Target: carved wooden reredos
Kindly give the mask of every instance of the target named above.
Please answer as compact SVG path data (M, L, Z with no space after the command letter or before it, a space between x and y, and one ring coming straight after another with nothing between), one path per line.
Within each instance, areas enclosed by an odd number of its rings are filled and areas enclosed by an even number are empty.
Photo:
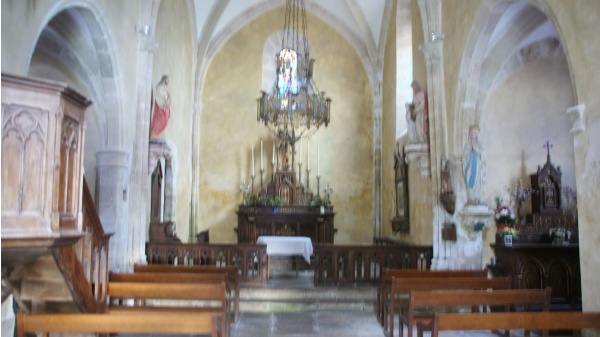
M562 174L560 166L554 166L551 161L549 150L551 146L549 143L545 145L548 151L547 160L543 167L538 166L537 173L530 175L532 187L539 192L532 195L532 209L533 213L562 213L561 184L561 180Z
M280 171L275 173L274 173L272 181L267 185L267 196L272 198L277 197L281 197L281 204L285 205L308 206L313 196L312 191L306 191L304 186L298 182L296 171Z

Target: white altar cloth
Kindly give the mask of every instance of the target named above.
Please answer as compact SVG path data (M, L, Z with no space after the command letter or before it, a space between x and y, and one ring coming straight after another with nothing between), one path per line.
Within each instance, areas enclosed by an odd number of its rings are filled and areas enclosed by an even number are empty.
M291 236L259 236L257 240L257 244L264 244L267 246L266 251L267 255L291 256L302 255L305 261L310 264L310 257L313 252L313 247L311 239L309 237Z

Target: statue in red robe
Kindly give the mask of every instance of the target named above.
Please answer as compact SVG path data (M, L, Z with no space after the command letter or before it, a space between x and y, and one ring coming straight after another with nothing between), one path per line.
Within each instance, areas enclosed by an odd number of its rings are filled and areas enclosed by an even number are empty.
M154 105L153 114L150 126L150 138L155 138L161 134L167 126L170 115L170 108L171 98L168 89L169 78L167 75L163 75L161 79L157 85L156 89Z

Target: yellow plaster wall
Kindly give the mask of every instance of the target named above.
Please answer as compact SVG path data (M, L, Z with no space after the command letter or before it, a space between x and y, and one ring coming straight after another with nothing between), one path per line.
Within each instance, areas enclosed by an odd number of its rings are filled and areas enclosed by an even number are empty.
M393 14L388 27L384 60L382 91L383 106L382 111L382 187L382 225L381 236L388 237L391 233L391 219L396 213L396 206L394 160L396 125L396 37L396 13L397 1L394 1L394 5L391 10Z
M175 192L176 204L175 213L170 215L176 223L178 236L186 242L189 234L189 222L191 187L192 119L192 77L193 73L192 60L193 52L191 46L192 41L187 3L180 1L174 2L162 2L159 11L156 29L156 40L158 47L154 54L153 75L153 91L163 74L169 75L169 90L171 97L171 115L167 127L159 137L166 140L174 149L173 166L175 177ZM150 203L150 196L148 196L148 206ZM147 179L150 183L150 174ZM171 24L175 21L179 24Z
M265 152L265 164L271 161L272 139L267 128L256 121L256 99L259 95L262 72L262 53L265 40L283 27L284 7L279 7L258 17L232 36L217 53L211 62L204 81L200 133L199 230L210 229L211 242L237 242L234 229L237 225L236 210L242 199L239 187L243 181L250 181L250 150L253 143L255 151L255 188L260 187L259 168L259 151L261 138ZM335 191L331 196L335 211L336 243L371 243L373 235L373 212L372 208L373 190L373 148L372 139L373 127L371 86L364 68L353 48L337 33L325 23L311 15L307 15L308 36L312 55L315 59L314 78L321 91L325 91L332 100L331 123L327 128L320 129L310 140L311 167L310 188L316 193L317 145L320 145L321 190L329 183ZM270 165L266 165L265 180L271 175ZM303 171L302 180L305 185L306 175Z

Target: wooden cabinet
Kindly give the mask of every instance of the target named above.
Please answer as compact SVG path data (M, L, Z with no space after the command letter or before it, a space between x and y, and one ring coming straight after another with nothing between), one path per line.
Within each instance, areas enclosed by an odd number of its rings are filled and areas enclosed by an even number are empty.
M312 211L306 207L296 207L288 206L275 210L268 208L241 207L238 211L238 225L237 229L238 243L256 243L257 238L262 235L301 236L310 237L313 243L333 243L335 231L334 226L334 217L335 213L330 209L326 209L323 215L318 210Z
M578 244L555 245L551 244L535 244L525 243L523 244L513 244L510 248L496 243L491 245L496 255L496 264L487 266L495 276L511 276L513 289L534 289L548 287L552 287L552 309L571 310L581 310L581 288L579 250Z

